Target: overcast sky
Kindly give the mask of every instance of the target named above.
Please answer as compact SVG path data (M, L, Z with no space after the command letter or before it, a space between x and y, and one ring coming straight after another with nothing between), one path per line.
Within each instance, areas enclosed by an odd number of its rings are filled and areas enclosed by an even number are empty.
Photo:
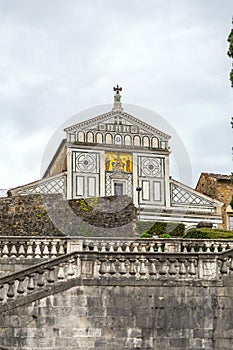
M194 186L201 172L230 173L232 169L232 159L231 152L233 132L230 125L230 120L233 115L233 90L230 86L229 79L231 61L226 54L228 47L227 38L231 29L231 18L233 14L233 0L117 0L0 0L0 114L1 118L0 137L0 189L13 187L33 181L40 177L41 160L47 144L58 127L78 112L99 105L112 103L113 97L112 87L117 83L123 87L122 96L123 102L148 108L160 115L172 126L183 142L192 164ZM156 119L146 121L157 128Z

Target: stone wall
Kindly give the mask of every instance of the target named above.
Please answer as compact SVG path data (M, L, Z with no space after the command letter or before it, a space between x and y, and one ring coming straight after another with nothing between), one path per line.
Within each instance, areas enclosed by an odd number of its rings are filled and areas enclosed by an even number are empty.
M117 285L107 286L95 285L74 287L62 293L55 294L24 306L19 307L0 317L0 343L4 349L19 350L75 350L79 349L86 350L149 349L164 350L218 350L222 349L229 350L233 349L233 318L232 314L233 296L233 281L229 276L223 288L218 286L218 283L193 285L186 283L158 282L148 286L139 280L136 285Z
M59 174L67 170L67 148L66 141L67 140L63 139L56 152L53 158L44 175L43 178L56 175L57 174Z
M31 195L2 198L0 200L0 236L59 236L63 235L76 236L112 236L119 237L136 236L134 233L133 224L136 217L136 211L131 198L126 196L116 197L109 197L73 200L64 200L61 195L41 195Z
M231 176L224 175L224 176L214 174L212 175L207 173L203 173L200 178L197 185L196 190L214 199L216 199L220 201L224 204L222 208L223 228L225 229L229 229L228 216L227 218L226 210L230 203L232 198L233 192L233 185L231 182Z

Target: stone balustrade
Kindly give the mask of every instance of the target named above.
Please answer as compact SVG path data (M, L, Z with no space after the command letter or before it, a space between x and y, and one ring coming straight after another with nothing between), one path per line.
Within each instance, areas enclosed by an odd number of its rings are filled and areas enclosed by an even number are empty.
M37 237L33 238L29 237L16 237L18 238L10 237L0 237L0 258L24 258L29 259L36 258L34 259L44 258L44 259L58 256L63 255L67 253L67 238L57 238Z
M35 265L32 267L28 268L16 273L0 278L0 305L5 306L5 309L3 306L2 311L7 309L9 301L14 301L20 298L20 296L23 300L25 296L29 301L32 295L32 300L36 300L38 297L38 293L40 294L44 290L48 291L49 287L50 287L62 281L63 282L76 275L77 263L77 258L74 253L73 255L65 255L40 264ZM17 303L18 306L18 300Z
M204 281L208 282L213 281L220 283L223 275L228 275L233 273L233 250L222 253L163 253L153 252L148 253L142 252L118 252L108 251L95 252L91 251L70 253L33 266L16 273L0 278L0 312L6 311L10 308L33 301L68 288L75 285L82 285L89 284L98 285L102 284L109 285L121 284L127 282L143 281L143 283L154 284L156 280L158 283L176 281Z
M156 252L159 253L163 252L182 253L202 253L223 252L227 250L233 249L233 242L228 240L224 240L184 239L139 239L132 240L122 239L113 239L88 239L82 240L81 246L83 247L78 249L83 251L102 252L125 252L152 253ZM77 240L73 240L72 245L73 245L72 250L75 250L75 245L80 244Z
M158 253L183 253L187 254L198 253L219 253L233 249L233 242L228 240L180 239L142 239L138 238L132 239L100 238L74 238L40 237L30 238L32 237L4 237L0 237L0 258L33 259L57 257L72 252L108 252L129 253L131 252L143 254Z

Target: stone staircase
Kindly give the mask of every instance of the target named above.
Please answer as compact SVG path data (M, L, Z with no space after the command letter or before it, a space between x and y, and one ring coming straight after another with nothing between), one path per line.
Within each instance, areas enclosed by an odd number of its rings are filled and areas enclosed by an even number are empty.
M136 241L114 240L110 241L104 240L96 240L86 239L75 245L78 250L39 263L33 266L0 278L0 314L4 313L14 308L63 291L75 286L90 285L128 285L138 283L145 285L158 285L162 283L170 283L185 282L200 283L214 281L221 284L223 275L233 275L233 249L229 244L222 242L216 244L210 241L208 246L203 242L199 245L191 240L183 241L183 246L178 246L174 240L140 240Z

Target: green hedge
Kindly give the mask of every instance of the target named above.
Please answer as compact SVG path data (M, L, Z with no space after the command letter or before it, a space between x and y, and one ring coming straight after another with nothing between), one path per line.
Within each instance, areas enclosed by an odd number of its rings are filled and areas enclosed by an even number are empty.
M187 233L184 238L188 238L205 239L233 239L233 231L229 231L216 229L200 228L199 229L197 228L198 229L193 229L187 232Z
M143 225L143 223L139 223L141 224L141 229L145 229L142 231L138 230L141 235L142 238L146 238L151 237L154 235L161 236L164 238L175 237L173 236L183 237L185 229L185 225L181 223L160 222L156 222L153 224L150 223L150 225L148 228L148 222Z
M185 229L185 225L181 223L155 222L147 232L153 235L154 234L159 236L164 234L168 234L171 236L183 236L184 234Z

